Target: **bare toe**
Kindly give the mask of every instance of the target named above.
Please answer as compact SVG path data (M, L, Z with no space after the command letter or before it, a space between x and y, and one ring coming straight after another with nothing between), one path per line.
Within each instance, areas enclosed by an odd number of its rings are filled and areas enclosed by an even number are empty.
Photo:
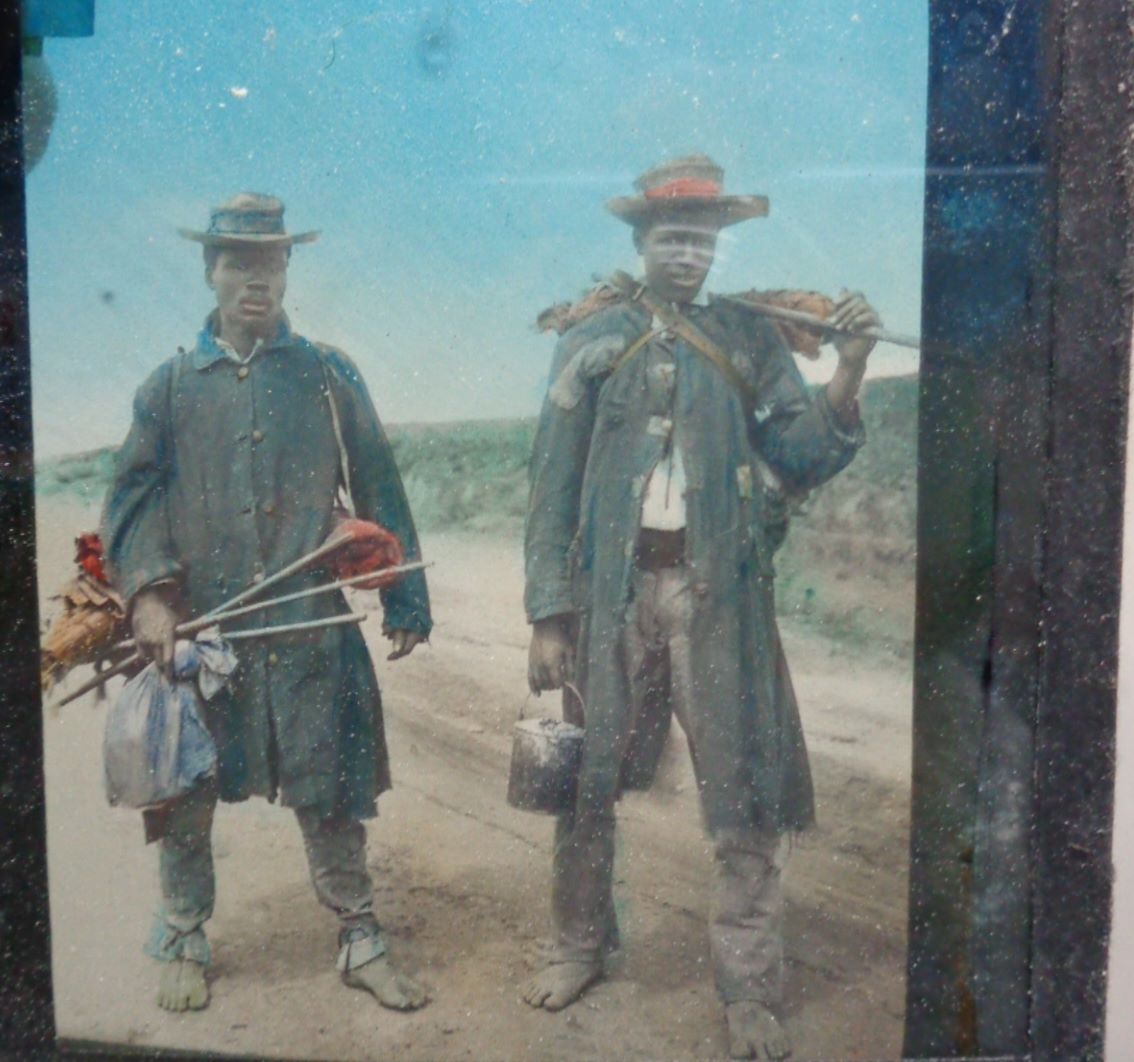
M427 1001L428 997L424 988L405 974L398 974L396 980L398 987L405 1001L405 1009L415 1009L424 1005Z
M209 993L203 965L188 959L178 959L160 963L159 985L157 1001L160 1008L172 1012L203 1009L209 1003Z
M413 1010L422 1006L429 1000L426 991L411 978L394 970L384 955L356 969L344 972L342 979L348 986L366 991L373 995L381 1005L394 1010Z
M209 1001L209 995L204 968L201 964L188 960L183 960L181 974L182 994L186 1009L193 1010L203 1009Z
M531 1006L553 1011L561 1010L577 1000L587 988L602 976L603 968L600 962L577 961L552 963L528 982L522 990L522 996Z
M753 1059L780 1062L790 1058L792 1051L790 1039L785 1029L770 1009L756 1001L743 1001L727 1005L726 1010L730 1044L730 1057L734 1059Z
M548 994L547 990L544 989L538 977L534 977L528 981L522 986L521 993L522 999L530 1005L534 1007L541 1007Z

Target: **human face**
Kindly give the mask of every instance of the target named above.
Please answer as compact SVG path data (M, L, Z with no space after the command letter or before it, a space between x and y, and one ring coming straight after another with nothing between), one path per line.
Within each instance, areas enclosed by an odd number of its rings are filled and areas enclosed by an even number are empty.
M718 229L704 224L665 222L653 225L637 237L637 247L643 258L647 286L665 300L681 303L690 302L697 296L711 268L715 254Z
M287 250L281 247L222 248L206 279L215 293L221 321L221 335L225 337L245 334L268 336L274 332L282 315L282 301L286 290Z

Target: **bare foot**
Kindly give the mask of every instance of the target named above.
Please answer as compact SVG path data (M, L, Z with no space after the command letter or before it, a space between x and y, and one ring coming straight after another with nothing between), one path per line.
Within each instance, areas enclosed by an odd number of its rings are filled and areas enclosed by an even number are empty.
M391 1009L406 1011L422 1007L429 1000L426 991L409 976L397 971L390 965L386 956L380 956L362 966L342 973L342 981L350 987L367 991L375 997L380 1004Z
M159 1007L172 1012L204 1009L209 1001L209 991L205 976L205 969L203 965L190 959L180 958L172 961L159 963L161 968L159 981L158 1002Z
M779 1061L790 1058L792 1051L791 1043L786 1031L772 1012L762 1004L755 1001L744 1001L726 1005L726 1014L730 1044L730 1059L751 1059Z
M602 977L603 967L601 962L573 961L552 963L524 984L521 990L522 998L531 1006L552 1011L561 1010L577 1000L589 986Z

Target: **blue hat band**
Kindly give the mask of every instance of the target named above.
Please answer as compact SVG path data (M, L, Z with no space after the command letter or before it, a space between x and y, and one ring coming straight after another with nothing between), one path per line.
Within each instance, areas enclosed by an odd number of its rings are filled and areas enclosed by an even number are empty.
M208 231L209 235L235 235L239 234L260 235L284 235L282 212L276 211L221 211L212 214Z

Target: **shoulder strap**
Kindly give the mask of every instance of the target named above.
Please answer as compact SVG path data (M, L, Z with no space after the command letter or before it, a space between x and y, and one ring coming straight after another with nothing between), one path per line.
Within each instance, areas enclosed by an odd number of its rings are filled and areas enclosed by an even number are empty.
M339 455L340 477L345 498L345 506L351 516L356 516L351 485L348 458L342 432L340 417L334 395L332 381L332 372L326 350L316 343L311 343L316 352L324 378L324 387L327 398L334 433Z
M176 405L180 389L183 370L183 364L187 356L184 348L179 346L175 355L170 361L170 370L167 397L167 414L166 421L169 434L168 440L171 444L175 434L174 430Z
M752 408L759 402L759 396L722 351L699 329L672 306L655 298L644 285L637 282L625 272L619 271L612 276L612 283L629 298L640 303L712 364L738 393L744 402ZM654 333L648 333L644 339L648 339Z
M659 330L653 329L648 329L631 343L612 365L610 375L613 375L654 337L659 334Z
M612 277L612 283L631 299L640 303L714 365L745 402L750 412L758 406L760 397L756 391L743 377L723 352L701 331L670 305L654 298L645 285L639 283L623 271L619 271ZM765 488L790 500L797 505L807 498L808 491L789 492L781 478L758 452L754 458Z

